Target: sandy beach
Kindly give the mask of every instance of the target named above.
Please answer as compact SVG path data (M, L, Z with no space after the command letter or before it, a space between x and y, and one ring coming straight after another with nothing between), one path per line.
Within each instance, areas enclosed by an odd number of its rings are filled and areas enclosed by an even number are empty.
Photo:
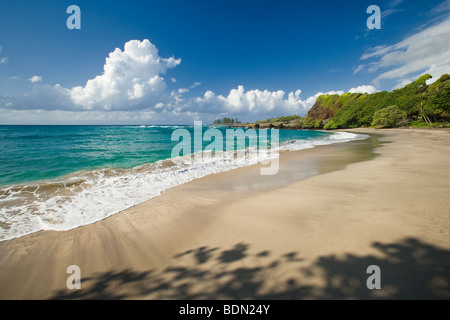
M93 224L68 231L43 231L0 243L0 299L377 299L450 299L450 129L392 129L388 130L356 129L349 131L370 134L370 139L320 147L282 154L279 175L263 177L259 175L259 166L247 167L206 177L166 191L163 195ZM81 270L81 290L67 290L67 268L77 264ZM381 290L369 290L366 285L369 265L378 265L381 271Z

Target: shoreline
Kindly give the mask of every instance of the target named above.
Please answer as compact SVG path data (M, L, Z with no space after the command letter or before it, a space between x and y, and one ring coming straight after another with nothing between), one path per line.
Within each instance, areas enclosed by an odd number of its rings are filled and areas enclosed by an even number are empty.
M445 209L450 204L447 196L449 171L449 131L434 131L398 129L380 130L355 129L342 131L381 135L381 143L375 150L376 156L367 150L366 140L320 146L296 152L289 152L280 156L284 175L264 181L257 173L258 165L241 168L204 177L166 191L162 195L98 222L67 231L43 231L0 243L0 299L7 299L123 299L130 298L173 299L241 299L400 298L405 297L450 298L448 286L449 233L450 219ZM366 270L361 266L367 263L380 263L385 275L383 290L370 291L365 288ZM66 267L75 264L81 267L82 289L70 291L65 288L67 278ZM414 249L427 258L421 267L414 259ZM300 177L293 174L300 171L318 173ZM432 199L423 203L420 196ZM434 163L432 168L426 165L426 161ZM414 277L419 279L414 283L408 283ZM443 174L429 175L438 170ZM406 269L406 261L413 265Z
M178 176L174 185L170 183L167 185L161 181L171 177L159 170L165 167L164 162L174 160L169 158L139 165L129 169L117 168L107 168L89 169L73 172L66 175L51 179L26 182L10 185L0 186L0 193L7 194L19 193L8 201L19 205L21 211L27 212L22 219L34 221L34 224L29 224L25 221L24 225L6 224L5 234L1 234L0 242L15 239L41 231L67 231L101 221L161 195L163 192L206 176L250 166L259 165L246 157L250 163L240 164L231 163L227 166L223 166L219 163L207 163L205 171L202 166L194 166L194 173L187 176L174 171L172 173ZM79 191L84 190L82 184L85 179L89 180L99 174L112 177L116 174L125 181L129 179L134 180L143 167L154 167L144 174L150 177L142 182L152 187L139 193L141 187L133 189L122 189L121 194L135 193L133 197L122 197L126 204L122 202L119 208L110 206L105 199L109 199L111 195L103 197L102 194L111 193L112 189L106 189L106 193L100 194L100 201L103 205L101 210L97 204L96 210L87 210L83 198L77 197ZM28 192L49 189L49 185L59 189L52 190L53 194L73 192L74 197L69 196L70 201L65 200L57 206L52 203L45 211L57 211L56 217L43 215L43 220L36 222L32 201L20 203L22 197L26 199L28 195L23 193L22 188ZM361 138L340 137L332 139L328 142L319 138L319 140L298 140L291 146L292 140L287 140L280 143L280 153L300 151L324 145L346 142L346 138L360 140ZM64 216L63 209L67 212L78 212L78 223L66 223L65 220L74 219L73 215ZM43 193L43 200L37 199L46 205L46 199L52 199L52 193L47 194ZM75 205L67 208L67 204L77 200L82 202L83 207ZM81 184L81 190L75 191L65 186ZM47 223L46 218L50 220L56 219L57 221L61 218L60 224ZM299 150L295 150L297 141L305 142L307 145L301 145ZM97 179L93 185L103 184L107 181ZM14 212L18 209L14 207L7 207L6 211ZM174 165L174 169L185 171L183 166ZM7 229L16 230L15 235L9 235ZM92 202L98 202L99 198L86 198ZM132 176L120 176L127 171ZM159 185L152 183L159 180ZM38 218L42 215L42 210L38 215ZM22 233L16 234L20 228ZM293 147L293 150L285 150ZM338 134L343 131L334 132ZM140 195L136 197L136 193Z

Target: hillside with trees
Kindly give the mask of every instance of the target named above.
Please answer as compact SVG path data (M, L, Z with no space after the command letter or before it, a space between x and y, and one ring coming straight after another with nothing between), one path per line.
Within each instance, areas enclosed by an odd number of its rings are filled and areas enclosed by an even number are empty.
M221 119L218 119L214 120L213 124L216 125L236 125L241 123L236 116L236 118L223 117L225 118Z
M429 85L425 84L432 76L427 74L402 88L391 91L383 91L371 94L353 93L347 93L340 95L323 95L318 97L315 104L309 111L305 117L291 116L258 121L251 126L305 129L341 129L361 127L377 127L382 128L408 126L431 126L448 127L450 122L450 75L444 74L435 82Z

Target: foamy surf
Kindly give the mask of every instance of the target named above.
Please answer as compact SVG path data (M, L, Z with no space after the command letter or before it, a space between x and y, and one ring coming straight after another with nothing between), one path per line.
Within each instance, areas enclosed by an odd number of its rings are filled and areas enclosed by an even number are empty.
M251 147L246 150L245 154L241 154L236 158L234 154L229 152L219 153L214 157L206 157L199 161L192 160L191 156L181 157L159 161L138 166L131 169L106 169L77 172L59 179L0 187L0 241L8 240L43 230L55 230L59 231L68 230L99 221L119 212L160 195L166 190L208 175L235 169L241 167L253 165L273 157L277 153L268 154L259 154L256 148ZM369 136L342 132L337 132L329 136L313 139L287 141L280 143L279 150L293 151L311 148L315 146L365 139Z

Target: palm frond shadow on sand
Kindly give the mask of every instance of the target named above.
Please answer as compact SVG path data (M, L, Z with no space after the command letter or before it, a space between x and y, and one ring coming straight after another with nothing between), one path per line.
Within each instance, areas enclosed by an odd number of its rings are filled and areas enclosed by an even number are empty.
M348 255L341 257L329 255L318 258L312 265L306 265L299 252L290 252L274 258L269 250L250 254L250 244L238 243L231 248L225 249L205 246L177 254L173 260L173 264L162 270L138 271L127 269L116 272L107 272L82 279L82 290L63 290L56 293L52 299L130 299L139 298L162 299L372 299L380 298L389 299L450 299L450 251L427 244L413 238L408 238L397 243L383 244L374 242L372 246L381 254L364 256ZM369 290L366 285L367 275L366 270L369 265L378 265L381 270L381 290ZM308 280L318 276L323 280L320 286ZM289 277L284 276L287 269Z

